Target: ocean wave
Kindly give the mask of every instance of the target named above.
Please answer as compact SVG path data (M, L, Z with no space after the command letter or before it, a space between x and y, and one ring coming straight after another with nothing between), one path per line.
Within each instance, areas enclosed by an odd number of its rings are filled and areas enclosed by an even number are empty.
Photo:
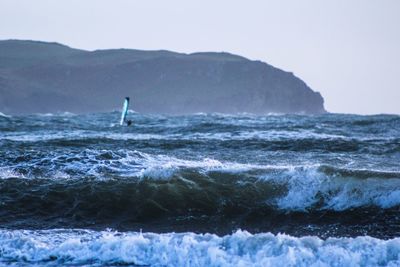
M7 134L3 135L3 140L6 140L20 142L32 142L55 141L69 143L73 141L99 142L102 140L120 140L124 141L129 140L163 140L174 139L174 136L165 136L157 134L144 134L122 133L124 134L116 133L106 133L90 132L83 130L76 130L66 133L57 131L51 132L47 132L46 134L40 133L27 133ZM115 124L116 127L120 125Z
M287 210L298 210L305 211L311 209L330 209L338 211L361 207L376 206L383 208L390 208L400 205L400 172L391 171L369 170L363 170L339 168L328 166L321 166L319 167L307 167L293 168L285 172L281 175L267 175L263 176L263 180L286 186L287 190L286 195L276 200L277 205L282 209Z
M18 230L12 231L0 230L0 262L4 264L26 264L55 265L59 264L80 266L85 265L126 265L131 264L143 266L396 266L400 265L400 238L382 240L366 236L354 238L330 238L324 240L311 236L298 238L282 234L274 235L270 233L257 234L253 235L245 231L238 231L232 234L221 237L213 234L176 233L161 234L130 232L125 233L110 231L66 230L31 231Z
M0 117L9 118L13 117L10 115L8 115L4 113L0 112Z
M271 169L281 169L287 166L278 166L245 164L232 162L223 162L210 158L203 158L199 160L188 160L166 155L154 155L137 151L117 150L119 151L86 149L78 153L74 153L63 155L49 155L45 156L41 154L36 155L35 159L29 158L29 162L24 161L13 166L3 167L15 173L19 172L24 174L29 178L33 179L38 178L45 178L56 179L59 177L54 173L62 173L69 174L71 178L75 177L78 179L90 176L102 180L115 177L132 179L136 178L141 179L170 179L178 173L187 170L192 170L200 175L213 171L218 171L222 173L230 172L235 173L260 169L266 170ZM0 179L6 177L0 174Z
M78 115L72 112L64 111L65 112L48 113L37 113L33 114L34 116L43 117L53 117L53 116L68 117L76 116Z
M22 226L31 228L76 227L80 228L107 227L111 226L117 229L157 231L195 231L199 229L225 234L238 228L259 231L265 231L323 235L325 231L336 236L363 234L392 237L400 234L397 214L400 207L400 172L396 169L364 169L352 167L315 164L254 164L220 160L203 157L186 159L179 157L126 150L109 150L85 149L78 152L55 151L50 153L32 150L15 158L10 150L6 156L13 165L2 166L0 170L0 224L4 227L18 228Z
M250 130L237 130L229 132L222 131L198 132L190 130L171 130L164 132L158 128L148 132L143 129L138 132L134 132L126 127L122 129L108 125L95 130L85 130L86 125L80 125L68 130L64 130L49 128L43 121L37 121L35 127L39 129L46 127L46 132L35 130L15 131L19 126L15 125L11 127L0 127L4 131L0 133L0 142L4 147L23 146L53 146L59 148L84 147L101 147L105 145L119 149L127 147L131 147L135 149L149 147L156 148L161 151L185 148L189 150L200 149L206 153L216 150L231 150L228 152L235 152L247 147L245 154L250 149L255 151L282 152L307 153L307 155L314 153L351 153L377 155L396 155L400 150L400 139L395 136L391 137L377 136L373 138L365 137L346 137L340 134L314 133L310 131L282 131L272 130L268 131Z
M259 196L259 201L266 205L289 211L331 210L340 211L356 208L374 206L386 209L400 205L400 172L395 170L359 169L316 164L304 165L289 165L285 164L277 165L253 164L222 161L210 158L192 159L183 159L166 155L154 155L137 151L118 150L118 151L86 149L80 152L62 156L44 157L39 153L36 160L30 159L29 163L22 162L12 166L8 166L0 168L0 179L18 178L33 179L49 179L56 182L65 178L69 179L94 181L123 180L135 183L140 181L152 183L157 180L164 181L172 181L171 186L176 186L177 193L183 188L174 182L178 179L190 184L193 183L206 192L211 190L200 185L205 181L212 181L215 187L221 188L221 192L237 186L236 190L241 190L240 185L257 181L257 186L271 188L265 192L266 196ZM260 189L255 187L249 189L255 192ZM228 196L228 199L235 199L235 196ZM275 192L270 194L273 187ZM190 190L184 186L184 190ZM234 201L243 201L239 199Z

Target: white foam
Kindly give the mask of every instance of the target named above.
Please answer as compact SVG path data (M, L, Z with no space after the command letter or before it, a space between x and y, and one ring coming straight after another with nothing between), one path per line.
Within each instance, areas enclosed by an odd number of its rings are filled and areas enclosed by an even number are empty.
M111 133L95 131L74 130L66 132L55 131L37 132L27 132L5 133L1 134L1 138L6 140L27 142L48 141L61 139L70 140L81 140L89 138L105 138L115 140L150 140L154 139L159 140L181 140L185 141L200 140L217 140L221 141L236 140L234 141L244 140L259 139L271 141L285 140L293 138L298 139L304 138L325 139L347 139L343 136L337 135L320 134L306 131L302 132L278 131L274 130L264 131L242 131L233 133L231 132L205 133L199 133L185 134L181 133L177 134L150 134L128 132L122 133ZM110 127L115 127L120 125L114 124L110 124Z
M61 139L70 140L81 140L91 138L103 138L115 140L176 140L188 141L199 140L237 141L246 140L252 140L256 139L274 142L275 141L283 141L294 140L300 141L305 139L322 140L330 139L331 140L352 141L356 140L361 141L374 141L379 140L388 142L398 140L394 137L379 137L375 136L371 137L359 137L355 136L349 137L342 135L319 133L307 130L295 131L275 130L271 130L266 131L260 130L251 131L227 132L219 132L213 133L205 132L201 132L186 134L187 133L164 134L141 133L127 132L111 133L95 131L72 130L67 132L53 131L47 131L44 133L40 131L36 132L26 132L2 133L1 138L6 140L27 142L48 141ZM118 123L110 123L109 128L120 127ZM167 128L182 127L171 123ZM140 128L153 127L146 125L141 125ZM42 122L39 122L40 125L46 125Z
M0 137L5 140L15 141L30 142L44 141L61 140L82 140L90 138L105 138L115 140L153 140L151 139L163 140L167 139L169 140L178 139L178 135L171 135L167 136L155 134L128 133L113 133L95 132L80 130L76 130L67 132L53 131L47 131L45 134L41 132L33 133L22 132L14 133L5 133ZM118 127L120 125L114 124ZM112 124L110 127L114 127Z
M52 140L61 139L65 137L65 135L59 132L49 133L44 134L39 132L40 133L33 133L20 132L16 133L9 133L3 134L2 139L4 140L17 141L28 142L45 141Z
M184 169L196 169L197 171L205 173L209 171L241 172L251 169L253 166L245 164L233 163L228 162L224 163L214 159L206 158L197 161L195 160L184 160L169 156L161 155L152 156L148 154L134 151L141 156L140 163L144 168L142 168L135 174L138 176L144 178L144 177L156 179L167 179L171 178L176 171ZM130 159L128 156L125 160L129 161Z
M0 179L20 178L22 179L27 177L17 172L11 168L9 167L0 167Z
M57 115L64 116L74 116L78 115L72 112L65 111L65 112L58 113Z
M139 164L138 169L134 172L129 174L143 178L162 179L170 179L177 171L188 170L194 170L199 173L206 174L210 172L221 172L237 174L250 171L267 171L286 170L294 166L282 165L264 165L240 163L235 162L221 161L210 158L204 158L197 160L186 160L177 158L172 156L162 155L152 155L138 151L134 151L127 154L127 156L121 159L121 162L125 163L125 166L131 166L134 164Z
M48 117L59 116L63 116L67 117L76 116L76 114L71 112L65 111L64 112L48 113L35 113L34 115L42 117Z
M318 204L323 200L321 209L331 209L339 211L364 206L378 206L384 208L389 208L400 205L400 179L394 178L390 179L386 179L374 177L363 179L351 177L344 177L333 175L329 176L322 172L319 167L293 167L286 171L281 175L266 175L261 178L267 181L271 181L277 184L285 185L287 188L287 195L277 199L276 202L279 208L287 210L306 210Z
M0 113L0 117L10 118L13 116L5 114L1 112Z
M155 266L321 266L400 266L400 238L385 240L368 237L346 238L330 238L324 241L316 237L305 237L297 238L282 234L274 235L270 233L258 234L253 235L245 231L238 231L230 235L221 237L212 234L176 233L161 234L129 232L128 233L87 231L81 230L13 231L1 230L0 235L0 262L7 263L17 262L34 264L49 263L74 265L97 264L133 264Z
M51 117L56 115L53 113L37 113L33 115L44 117Z

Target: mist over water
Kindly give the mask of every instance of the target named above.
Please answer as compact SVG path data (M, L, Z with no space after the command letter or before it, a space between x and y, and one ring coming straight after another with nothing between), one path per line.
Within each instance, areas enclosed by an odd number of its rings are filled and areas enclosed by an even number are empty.
M289 115L274 115L258 116L250 114L225 115L219 114L197 114L182 116L144 115L130 112L128 117L134 121L131 127L119 127L119 112L78 115L69 113L20 116L0 115L0 263L11 265L16 263L37 264L71 264L76 265L131 264L163 266L186 265L194 266L207 264L216 266L246 264L263 266L276 263L281 259L298 266L314 264L331 265L339 259L347 266L358 265L369 266L399 264L400 206L400 116L392 115L363 116L334 114L315 116ZM158 257L156 251L164 254Z

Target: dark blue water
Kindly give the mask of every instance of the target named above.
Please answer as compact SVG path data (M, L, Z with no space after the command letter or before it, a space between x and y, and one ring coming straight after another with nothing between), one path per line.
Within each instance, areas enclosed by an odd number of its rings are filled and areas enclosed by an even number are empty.
M87 115L55 114L23 116L0 116L0 264L9 265L88 265L121 264L166 266L221 266L244 265L275 266L283 262L292 262L294 266L329 266L341 261L343 266L363 265L368 266L400 264L400 151L400 116L392 115L363 116L331 114L316 116L286 115L259 116L248 114L233 115L199 114L183 116L144 115L133 113L128 115L135 123L129 127L119 127L119 112Z

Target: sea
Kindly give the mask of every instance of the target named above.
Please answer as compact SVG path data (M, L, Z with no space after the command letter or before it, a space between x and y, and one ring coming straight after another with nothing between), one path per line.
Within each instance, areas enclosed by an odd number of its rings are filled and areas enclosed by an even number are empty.
M120 111L79 115L66 113L13 116L0 113L0 266L276 266L400 266L400 115L372 115L368 116L339 114L310 115L198 114L174 116L141 114L130 111L127 117L134 122L130 127L119 125Z

